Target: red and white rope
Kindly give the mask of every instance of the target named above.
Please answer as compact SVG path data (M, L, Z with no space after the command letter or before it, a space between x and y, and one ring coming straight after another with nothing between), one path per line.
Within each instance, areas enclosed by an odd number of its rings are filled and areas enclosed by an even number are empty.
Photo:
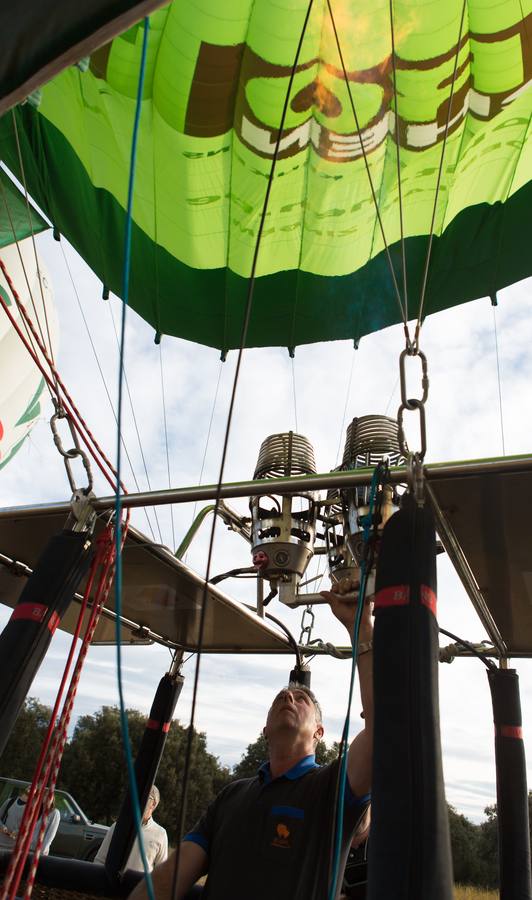
M25 900L30 898L42 849L47 821L52 806L54 790L67 738L68 727L83 665L103 607L108 597L114 573L115 545L112 529L109 525L98 539L98 548L90 573L71 648L48 729L30 791L26 807L1 893L0 900L14 900L22 877L39 811L42 808L40 828L26 884L24 895ZM89 618L59 720L56 722L59 705L73 657L74 648L81 631L83 621L98 568L100 573ZM124 540L127 532L128 520L124 524Z

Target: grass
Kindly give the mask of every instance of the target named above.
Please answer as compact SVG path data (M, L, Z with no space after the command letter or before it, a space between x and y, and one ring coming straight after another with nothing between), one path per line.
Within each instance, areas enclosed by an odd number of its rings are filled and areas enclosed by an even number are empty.
M455 885L455 900L499 900L499 893L496 891L488 891L466 886Z

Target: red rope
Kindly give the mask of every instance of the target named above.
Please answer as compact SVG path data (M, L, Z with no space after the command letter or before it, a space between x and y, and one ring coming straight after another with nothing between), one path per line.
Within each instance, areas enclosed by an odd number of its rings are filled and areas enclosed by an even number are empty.
M114 572L115 548L112 529L109 525L98 539L98 548L91 569L77 625L53 712L34 776L24 814L0 896L1 900L14 900L22 877L40 807L42 810L40 828L24 894L26 900L30 898L42 849L47 820L53 803L53 794L66 741L68 727L83 665L103 607L108 597ZM83 620L98 567L100 567L100 576L86 629L59 720L56 725L57 712L73 657L75 644L80 635ZM124 527L124 541L129 522L127 518ZM45 796L47 786L49 793Z
M42 794L46 780L46 772L43 776L43 769L57 724L57 720L61 700L74 655L75 650L80 634L86 609L100 559L97 553L93 559L78 618L62 678L50 720L34 773L26 805L4 883L4 888L8 888L14 871L18 864L21 854L24 861L29 851L29 845L37 816L37 812L42 800Z
M5 277L18 309L31 332L41 353L54 377L55 381L47 373L34 349L26 338L11 312L5 298L0 294L0 302L13 327L40 371L48 385L65 408L82 441L114 491L116 491L117 472L99 445L76 406L47 351L18 293L2 259L0 257L0 267ZM114 476L114 480L109 477L100 460L102 460ZM68 403L61 398L57 385L59 385ZM121 481L120 486L123 492L127 493L125 486ZM99 460L96 454L100 456Z
M26 884L24 895L24 900L30 900L37 868L42 850L48 815L53 803L53 795L67 738L67 730L71 717L74 701L87 652L92 641L102 608L107 599L111 585L114 568L115 552L114 542L111 535L112 545L107 547L97 592L86 634L78 658L66 699L57 744L57 749L51 764L51 775L48 782L49 788L45 810L42 816L40 828ZM16 888L12 896L14 900Z

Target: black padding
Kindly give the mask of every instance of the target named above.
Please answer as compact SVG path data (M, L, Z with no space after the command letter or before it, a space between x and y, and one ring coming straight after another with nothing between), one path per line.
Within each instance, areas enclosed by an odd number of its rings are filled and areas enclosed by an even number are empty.
M16 719L48 648L56 625L64 615L82 579L86 575L92 558L93 548L91 540L86 533L63 531L52 538L39 559L33 573L26 583L11 617L0 636L0 756L5 747ZM24 611L25 617L19 617Z
M115 34L125 30L158 4L154 3L148 4L133 0L92 0L82 3L74 3L69 0L23 0L16 4L7 2L0 4L0 106L3 113L7 107L6 98L11 95L11 105L20 102L29 91L46 82L66 65L91 52Z
M492 696L495 730L495 747L497 778L497 803L499 844L500 900L532 900L529 818L525 752L521 731L522 725L518 675L514 669L490 669L487 673Z
M408 496L401 510L391 518L384 529L377 567L374 649L375 727L371 839L369 843L368 900L452 900L454 895L448 817L444 793L439 725L438 682L438 626L430 602L436 595L436 550L434 524L430 510L419 508ZM379 606L379 599L388 601L388 605Z
M135 763L135 774L141 812L145 808L151 788L154 782L166 740L167 734L182 687L184 680L182 676L172 676L165 674L159 683ZM119 872L124 868L136 837L136 830L129 788L120 811L105 862L106 870L110 878L116 878Z
M104 866L86 861L50 856L40 858L36 875L36 882L46 887L80 892L86 895L109 897L127 897L142 878L142 873L130 871L126 872L120 882L108 878ZM3 850L0 853L0 876L6 872L11 853ZM23 878L28 874L32 859L31 854L26 862Z

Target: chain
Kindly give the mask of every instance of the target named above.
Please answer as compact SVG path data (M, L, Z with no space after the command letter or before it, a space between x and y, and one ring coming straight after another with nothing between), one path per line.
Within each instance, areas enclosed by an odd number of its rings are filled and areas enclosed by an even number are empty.
M301 633L299 639L299 645L303 646L307 646L310 644L315 620L315 616L311 605L307 605L302 614L301 623Z
M59 452L63 458L70 486L73 494L79 493L72 469L71 461L76 458L80 458L83 464L87 477L87 487L82 489L83 493L87 495L91 493L93 488L93 476L89 459L87 455L80 445L78 436L73 424L72 419L58 401L54 399L55 412L50 421L50 425L52 432L55 445ZM66 450L63 446L62 440L58 430L58 421L66 418L74 446L70 449Z
M399 361L401 401L397 414L399 446L402 454L406 458L409 472L409 485L419 506L423 506L424 502L423 481L423 463L427 448L425 405L428 398L429 389L428 366L426 355L419 348L417 337L413 345L409 340L405 349L401 352ZM406 358L418 356L421 363L421 398L414 398L408 397L406 381ZM403 420L405 411L419 413L419 425L420 449L416 451L410 451L406 439Z

